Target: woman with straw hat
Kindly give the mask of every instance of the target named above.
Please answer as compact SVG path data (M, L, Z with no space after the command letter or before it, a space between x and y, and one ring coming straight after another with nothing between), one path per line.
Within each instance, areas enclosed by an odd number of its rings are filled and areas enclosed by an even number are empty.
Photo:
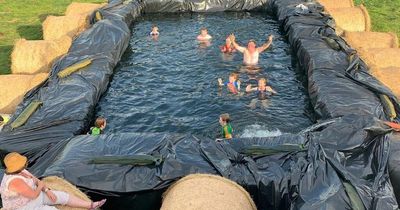
M4 163L6 167L4 176L1 183L0 187L1 199L2 197L3 210L53 210L57 209L52 205L65 205L71 207L94 209L101 207L106 202L106 198L100 201L94 202L85 201L78 198L65 192L52 190L46 187L42 181L38 179L25 169L27 166L27 157L15 152L13 152L6 155L4 159Z

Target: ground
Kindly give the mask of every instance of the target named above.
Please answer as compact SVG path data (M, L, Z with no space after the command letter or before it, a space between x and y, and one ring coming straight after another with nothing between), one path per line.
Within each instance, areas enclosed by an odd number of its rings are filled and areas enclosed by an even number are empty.
M0 74L5 74L10 73L10 56L13 46L14 41L19 38L23 38L31 40L42 39L41 24L45 19L47 15L62 15L69 3L73 1L78 2L88 2L99 3L107 1L105 0L0 0ZM372 19L373 31L381 31L385 32L389 31L396 32L399 37L400 35L400 0L355 0L356 4L364 3L366 6Z

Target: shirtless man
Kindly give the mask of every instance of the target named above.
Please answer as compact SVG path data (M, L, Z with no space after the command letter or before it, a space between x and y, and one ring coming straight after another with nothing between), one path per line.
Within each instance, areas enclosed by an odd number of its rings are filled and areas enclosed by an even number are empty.
M268 36L268 42L264 43L261 47L256 47L256 44L254 40L249 40L247 47L243 47L237 44L235 38L234 34L231 34L230 37L232 43L235 49L242 53L243 53L243 63L246 65L252 66L257 65L259 58L259 54L266 50L271 44L272 43L273 35Z

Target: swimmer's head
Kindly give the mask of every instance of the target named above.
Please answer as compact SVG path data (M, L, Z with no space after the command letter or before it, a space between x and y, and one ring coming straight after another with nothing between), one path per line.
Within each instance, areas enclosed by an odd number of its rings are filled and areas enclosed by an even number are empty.
M106 126L106 119L102 117L98 117L95 122L95 127L102 129L104 129Z
M155 32L159 31L158 30L158 29L157 25L153 25L152 27L152 31Z
M230 83L237 81L238 79L238 74L233 72L233 74L232 72L229 76L229 82L232 82Z
M260 80L259 78L258 85L260 87L265 87L267 83L267 79L265 78L261 78Z
M200 34L203 36L205 36L209 33L208 32L207 28L204 27L200 29Z
M253 50L254 49L255 51L256 47L256 43L255 40L252 39L248 41L248 43L247 47L249 50Z
M225 124L230 122L230 117L228 113L223 113L225 114L221 114L219 119L219 123L222 125L226 125Z

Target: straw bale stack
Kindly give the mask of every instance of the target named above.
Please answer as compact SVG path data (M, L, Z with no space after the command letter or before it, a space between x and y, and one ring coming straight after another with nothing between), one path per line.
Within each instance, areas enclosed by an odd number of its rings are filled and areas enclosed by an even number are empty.
M368 66L372 67L381 68L396 67L400 67L400 59L398 55L400 54L400 49L398 48L373 48L369 49L359 49L358 52L359 53L361 58L365 61Z
M106 3L101 4L89 3L84 3L72 2L67 8L65 14L66 16L75 15L89 15L96 10L106 5Z
M396 95L399 100L400 98L400 87L399 83L400 79L400 67L394 67L382 68L372 67L370 71L370 73L374 76L385 85L392 90L392 92Z
M347 41L349 45L356 49L360 49L381 48L398 48L398 44L399 46L397 35L393 33L371 32L351 32L345 31L344 36L345 40Z
M44 40L55 40L60 38L65 35L67 35L71 37L74 37L84 30L88 27L88 19L87 15L71 15L67 16L48 16L42 25L43 32L43 36Z
M343 8L347 8L354 7L354 3L353 0L319 0L317 1L327 9Z
M209 209L218 210L255 210L256 206L247 191L246 191L240 186L234 182L219 176L204 174L192 174L181 179L171 186L169 188L164 194L161 210L211 210Z
M348 8L343 8L329 9L327 10L335 20L337 26L346 31L370 31L371 27L371 23L370 18L368 12L364 6L360 5L361 6Z
M82 192L77 188L73 185L67 181L61 178L54 176L49 176L51 177L47 177L42 180L45 184L48 187L54 190L63 191L82 199L86 201L91 201L87 195ZM56 205L57 209L64 210L86 210L83 208L79 208L69 207L60 205Z
M48 73L41 73L34 75L0 75L0 113L10 114L14 113L16 108L23 100L24 96L27 92L43 82L48 78Z
M14 74L34 74L44 72L49 72L54 61L60 56L68 52L72 42L72 38L68 36L64 36L59 39L47 41L43 40L28 40L22 39L18 40L15 44L14 49L11 55L11 72Z

